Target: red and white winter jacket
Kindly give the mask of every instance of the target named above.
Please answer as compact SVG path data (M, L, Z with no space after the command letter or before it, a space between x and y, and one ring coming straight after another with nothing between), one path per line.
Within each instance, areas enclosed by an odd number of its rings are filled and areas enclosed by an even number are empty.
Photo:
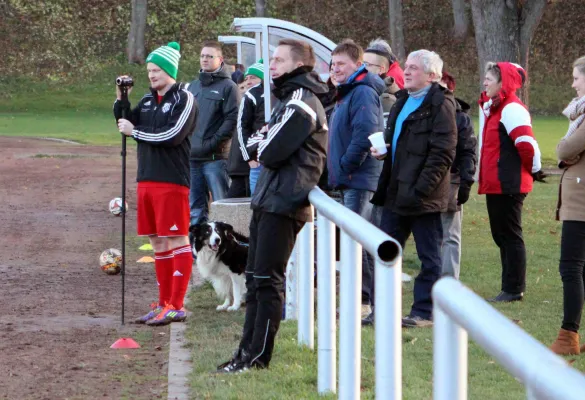
M525 73L518 65L506 62L497 63L501 71L502 77L502 89L497 97L489 99L484 92L481 96L479 102L485 118L480 144L479 181L479 194L511 194L528 193L532 191L533 183L532 174L541 169L540 150L532 131L531 117L526 107L516 95L516 90L522 86L522 76L520 72Z

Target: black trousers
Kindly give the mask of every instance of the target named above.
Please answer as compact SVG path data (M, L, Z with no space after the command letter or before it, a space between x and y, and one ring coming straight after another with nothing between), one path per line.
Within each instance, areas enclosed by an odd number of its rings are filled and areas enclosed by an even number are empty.
M250 354L250 363L257 363L263 367L268 367L272 356L275 337L279 328L282 314L285 274L288 260L292 252L296 238L304 223L281 215L265 212L253 211L250 227L250 235L248 261L246 269L246 312L240 348L247 350Z
M584 276L585 256L585 222L579 221L564 221L562 227L561 250L559 269L563 284L563 300L564 314L562 328L578 333L584 303L585 293L585 280Z
M231 176L231 184L228 191L226 198L241 198L250 197L250 193L249 176Z
M497 246L499 247L502 267L501 286L502 291L513 294L517 294L525 291L526 261L526 252L522 230L522 207L527 194L515 194L511 195L499 194L487 194L486 199L492 237Z

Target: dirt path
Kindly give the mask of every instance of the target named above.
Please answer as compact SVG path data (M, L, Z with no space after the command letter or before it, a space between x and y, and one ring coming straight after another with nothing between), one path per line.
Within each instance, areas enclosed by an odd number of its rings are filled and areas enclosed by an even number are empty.
M95 147L41 140L0 137L0 278L0 303L3 307L0 317L0 399L159 399L166 396L166 365L168 354L168 327L155 329L134 325L120 326L121 277L105 275L99 268L98 256L105 248L120 248L120 219L111 215L107 209L109 200L120 195L120 157L118 148ZM156 283L152 264L136 264L138 258L149 253L139 252L136 244L145 242L128 240L127 251L126 321L130 322L132 318L143 313L147 305L156 298ZM128 190L130 209L127 221L129 235L135 234L135 155L131 151L128 157ZM143 346L138 350L113 350L108 347L121 336L131 336Z

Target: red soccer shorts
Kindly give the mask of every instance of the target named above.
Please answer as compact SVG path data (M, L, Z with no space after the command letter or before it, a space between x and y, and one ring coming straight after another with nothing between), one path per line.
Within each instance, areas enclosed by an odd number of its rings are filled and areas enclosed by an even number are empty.
M137 234L140 236L149 236L156 235L160 237L188 236L190 220L189 193L189 188L175 184L160 182L139 182L137 188Z

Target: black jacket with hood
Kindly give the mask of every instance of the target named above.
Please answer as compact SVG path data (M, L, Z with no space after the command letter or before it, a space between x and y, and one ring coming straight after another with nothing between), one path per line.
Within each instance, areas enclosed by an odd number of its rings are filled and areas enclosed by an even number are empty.
M402 216L412 216L447 211L450 191L450 172L455 156L457 143L456 102L451 91L434 82L419 108L411 113L403 122L401 133L397 141L394 162L392 158L392 146L388 150L388 154L385 159L377 190L371 201L374 205L383 206ZM409 96L406 90L402 90L397 93L397 101L390 113L384 135L386 143L392 143L397 119Z
M229 176L248 176L250 172L249 162L251 158L246 147L247 142L250 136L262 128L265 123L264 96L264 88L263 84L259 84L246 91L240 103L237 124L236 132L232 140L227 168Z
M200 72L199 79L192 82L188 88L198 102L199 108L199 117L193 134L191 138L191 152L190 159L198 161L208 161L228 158L231 139L236 129L238 110L238 106L241 96L238 88L222 65L218 71L212 72Z
M279 102L273 109L267 133L253 135L248 141L248 151L253 158L257 152L257 158L264 167L259 178L251 204L253 210L279 214L301 221L311 221L313 217L307 195L317 184L324 168L327 145L327 124L324 109L316 95L324 93L328 90L326 85L320 82L318 75L309 67L301 67L291 72L275 79L273 93Z
M457 197L460 186L465 186L469 191L473 185L477 164L477 139L474 133L474 129L473 124L468 114L470 110L470 105L462 100L456 98L457 103L456 114L456 120L458 135L455 159L451 168L451 183L448 208L448 212L455 212L461 210Z
M189 153L190 149L190 136L197 121L197 104L192 94L187 91L182 83L175 83L165 94L159 104L157 92L153 90L142 98L133 110L128 102L125 106L121 101L115 101L113 110L116 120L122 118L122 112L126 107L126 117L134 126L132 137L137 141L137 157L138 161L137 176L137 182L147 181L171 183L189 187L190 183Z

